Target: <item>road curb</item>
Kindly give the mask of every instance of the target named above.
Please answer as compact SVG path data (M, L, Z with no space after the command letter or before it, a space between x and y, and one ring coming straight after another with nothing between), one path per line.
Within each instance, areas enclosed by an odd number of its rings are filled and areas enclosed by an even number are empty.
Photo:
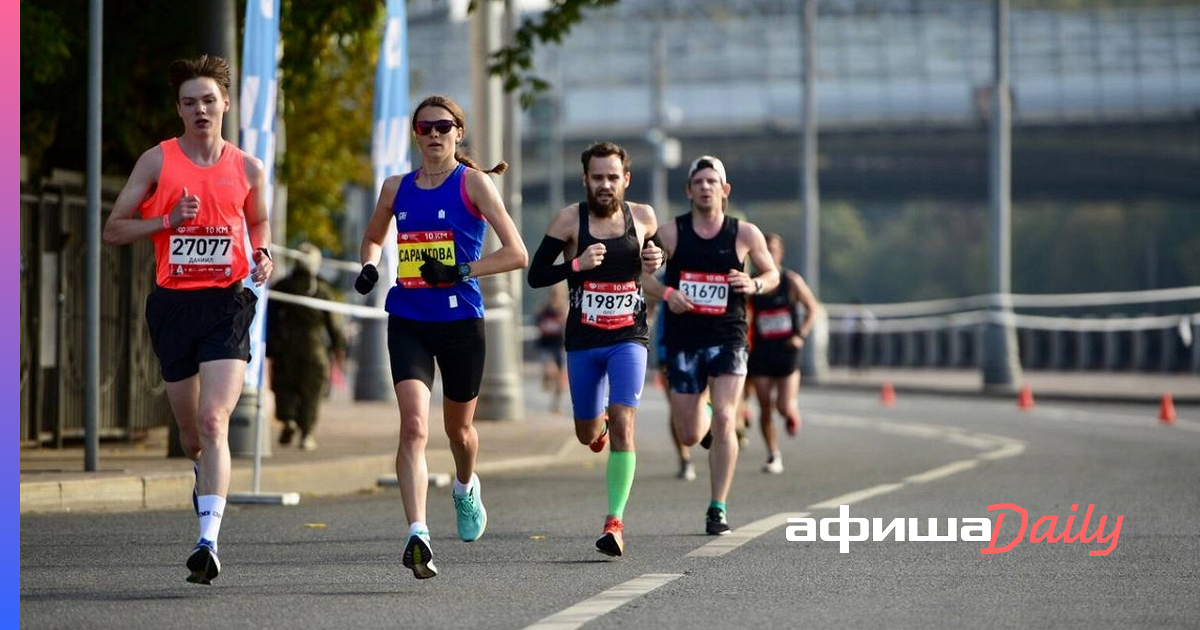
M1163 392L1151 392L1142 394L1084 393L1072 392L1034 391L1035 400L1042 401L1103 403L1126 404L1151 404L1157 409ZM894 384L896 394L936 395L941 396L966 396L975 395L992 399L1010 399L1016 402L1018 392L988 391L981 388L974 391L960 389ZM811 387L819 390L844 391L879 392L882 384L852 383L806 383L801 387ZM1200 405L1200 396L1186 396L1173 396L1174 405Z

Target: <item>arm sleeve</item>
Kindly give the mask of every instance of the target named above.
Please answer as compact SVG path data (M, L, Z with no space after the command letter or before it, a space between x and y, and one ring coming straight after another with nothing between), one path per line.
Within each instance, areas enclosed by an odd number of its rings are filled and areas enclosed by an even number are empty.
M539 288L553 285L567 278L571 272L571 266L569 260L555 266L554 262L563 251L566 245L565 241L546 235L534 255L529 268L528 283L532 288Z
M657 232L652 235L646 239L646 242L651 242L655 244L659 249L665 249L661 238Z

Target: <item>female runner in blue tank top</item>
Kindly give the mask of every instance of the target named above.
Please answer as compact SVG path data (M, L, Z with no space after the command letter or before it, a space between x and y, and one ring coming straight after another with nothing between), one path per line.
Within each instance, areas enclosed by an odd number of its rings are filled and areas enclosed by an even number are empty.
M482 297L476 278L523 268L529 259L522 240L488 173L502 174L508 165L503 162L484 172L457 149L465 134L465 117L459 105L446 96L433 95L420 102L412 116L416 143L422 154L422 168L408 174L386 178L362 241L360 257L364 267L355 285L358 292L367 295L379 279L378 263L393 221L396 225L397 267L383 272L396 274L384 305L388 313L388 348L400 415L400 434L396 470L409 531L402 562L419 580L436 576L426 518L427 466L425 454L429 424L430 402L435 362L442 375L444 425L455 461L456 473L453 495L460 539L470 542L482 536L488 517L482 504L479 478L474 472L479 440L472 421L483 373L485 350ZM486 225L492 225L501 247L486 256L481 256Z

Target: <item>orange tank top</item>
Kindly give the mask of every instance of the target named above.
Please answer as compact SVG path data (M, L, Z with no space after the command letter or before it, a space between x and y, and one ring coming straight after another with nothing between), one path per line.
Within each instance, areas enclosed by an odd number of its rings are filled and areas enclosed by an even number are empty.
M163 161L155 191L141 203L139 210L143 218L161 217L172 210L186 187L189 194L199 196L200 208L197 218L174 229L160 231L152 236L156 260L156 280L158 285L165 288L187 290L224 287L243 280L249 273L249 263L246 254L244 204L251 188L245 172L245 153L228 141L217 163L206 167L198 166L189 159L179 146L177 138L160 142Z

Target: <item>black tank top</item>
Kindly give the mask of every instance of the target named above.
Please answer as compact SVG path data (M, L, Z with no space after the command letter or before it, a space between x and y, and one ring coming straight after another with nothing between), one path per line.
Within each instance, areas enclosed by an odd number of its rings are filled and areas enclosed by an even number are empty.
M750 296L754 322L753 329L753 346L756 351L784 345L791 336L799 333L800 327L797 311L790 297L790 280L784 270L780 269L780 282L776 289L765 294Z
M568 279L570 308L566 326L565 348L569 351L608 346L629 341L648 346L649 336L646 318L646 306L640 282L641 268L641 246L629 206L626 202L621 209L625 224L625 232L617 237L606 239L593 238L589 229L589 214L586 203L579 203L578 253L595 243L603 243L607 249L603 263L598 267L572 274Z
M744 270L744 262L738 259L736 244L739 221L727 215L719 232L710 240L701 239L693 229L693 213L687 213L676 218L677 245L666 266L665 284L683 292L698 308L688 313L677 314L667 309L664 333L665 346L673 350L688 350L714 346L747 347L746 303L744 294L733 292L728 283L727 275L730 269Z

